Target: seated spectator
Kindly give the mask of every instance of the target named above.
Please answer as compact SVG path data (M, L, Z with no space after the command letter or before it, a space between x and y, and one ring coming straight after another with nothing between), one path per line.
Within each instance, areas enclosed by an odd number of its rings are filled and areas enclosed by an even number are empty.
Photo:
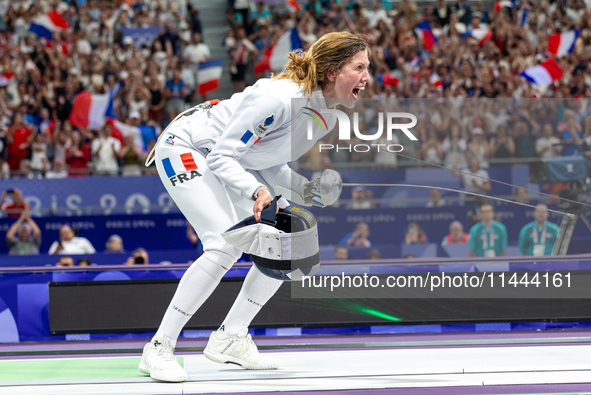
M348 249L346 246L340 245L336 247L334 253L334 259L337 260L347 260L348 258Z
M142 264L149 264L149 256L147 252L144 248L138 248L133 251L132 256L128 258L125 264L127 265Z
M74 265L74 261L72 257L71 256L63 255L65 256L60 256L59 260L56 264L56 266L61 267L73 267Z
M527 256L537 256L552 255L555 242L560 232L560 227L552 222L547 221L548 217L547 205L541 203L536 206L534 213L534 221L525 225L520 231L518 244L521 252Z
M360 223L356 225L356 226L354 231L346 235L339 243L339 245L342 245L356 247L370 247L371 243L368 239L370 232L368 224L364 223Z
M108 239L106 244L106 248L105 252L114 253L121 253L125 252L122 239L119 235L113 234Z
M450 233L443 238L441 245L458 244L464 244L468 243L470 235L464 232L463 225L460 221L454 221L450 224L449 229Z
M494 221L495 213L493 206L489 204L483 204L480 208L481 222L475 224L470 230L469 246L470 252L470 256L483 257L492 257L505 256L506 252L508 239L506 227L499 222Z
M426 207L441 207L446 205L445 201L442 197L440 190L436 188L432 188L431 190L430 188L430 200L427 202Z
M369 260L382 259L382 257L380 251L377 249L373 249L368 253L367 258Z
M23 198L22 192L18 188L5 190L0 197L0 210L6 213L7 217L11 218L15 218L19 217L26 207L26 203ZM11 195L12 202L5 203L6 198Z
M77 237L72 229L69 225L63 225L60 229L60 240L53 242L48 251L49 254L67 254L71 255L84 254L94 254L96 251L88 239L81 237Z
M489 176L486 170L481 169L477 158L471 157L469 160L469 168L463 169L461 173L454 170L451 175L458 177L461 175L463 183L464 191L469 192L476 193L484 195L491 190L491 184L488 180ZM465 204L472 204L478 202L478 196L467 194L465 198Z
M428 243L428 239L425 233L419 225L415 222L411 222L405 229L404 244L408 245L417 244L421 244Z
M47 172L45 176L48 179L66 178L68 177L68 173L63 163L58 159L54 159L52 169Z
M90 259L86 258L81 258L77 260L76 266L91 266L92 264Z
M7 243L9 247L8 255L38 255L41 242L41 231L33 219L29 215L29 210L28 205L22 212L19 218L8 230L6 236Z
M372 197L371 191L366 190L364 186L358 186L353 189L351 193L351 201L348 203L347 208L352 209L366 209L375 208L375 204L371 200L371 195Z
M554 136L552 125L548 123L543 126L543 137L537 139L535 145L536 153L539 157L548 159L549 158L553 158L561 155L562 147L560 144L560 139Z

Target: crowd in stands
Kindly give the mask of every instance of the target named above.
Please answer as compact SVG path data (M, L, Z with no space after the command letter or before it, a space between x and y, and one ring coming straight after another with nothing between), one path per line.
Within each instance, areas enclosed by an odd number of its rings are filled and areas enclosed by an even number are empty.
M299 2L298 12L282 3L272 5L248 0L231 2L226 14L227 34L223 43L228 55L223 78L231 79L235 92L269 73L254 74L254 66L288 29L296 26L304 49L326 32L346 30L366 36L372 47L372 80L363 94L366 99L376 99L374 105L365 105L363 117L369 122L384 103L396 98L433 98L437 102L419 112L419 124L412 130L419 140L415 142L396 136L405 149L402 156L384 152L329 152L332 164L358 162L386 167L420 165L414 157L438 165L466 167L468 155L477 157L482 168L513 158L549 157L582 153L585 141L591 142L591 123L589 102L591 75L588 61L591 15L583 0L553 1L543 0L498 3L441 0L421 7L411 1L311 0ZM198 10L182 0L169 1L155 0L66 2L56 0L36 2L0 2L3 17L0 23L0 176L61 177L95 173L133 175L155 172L139 166L160 130L180 111L205 99L197 93L196 65L211 58L209 47L202 42L202 23ZM96 94L112 92L118 86L113 112L125 126L153 127L140 147L131 144L111 125L91 129L73 124L71 115L75 96L84 90ZM531 83L518 74L546 59L549 34L576 30L580 31L572 52L556 59L565 76L545 88ZM29 30L36 18L56 10L69 27L46 40ZM131 36L124 36L123 28L162 27L153 41L137 47ZM432 48L422 40L416 26L427 20L436 39ZM321 167L322 156L313 152L302 160L302 166L315 170ZM515 100L534 98L553 98L515 107ZM477 32L490 32L486 41L479 40ZM570 145L556 146L561 141Z

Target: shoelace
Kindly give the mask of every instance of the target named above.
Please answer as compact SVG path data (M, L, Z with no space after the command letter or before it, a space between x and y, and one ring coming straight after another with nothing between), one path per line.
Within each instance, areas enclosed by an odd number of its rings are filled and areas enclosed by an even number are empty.
M159 346L161 347L157 347L157 354L162 357L165 361L171 361L175 360L174 351L174 349L170 347L163 345Z
M254 342L250 334L248 334L245 340L246 345L245 346L245 351L249 351L249 350L251 347L258 351Z

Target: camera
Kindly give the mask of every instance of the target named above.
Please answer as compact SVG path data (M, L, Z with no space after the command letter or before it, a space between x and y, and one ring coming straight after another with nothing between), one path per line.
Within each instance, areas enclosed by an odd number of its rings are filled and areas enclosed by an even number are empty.
M145 262L145 261L144 257L139 256L134 258L134 264L144 264Z
M6 194L12 194L14 193L14 189L7 189L6 192Z

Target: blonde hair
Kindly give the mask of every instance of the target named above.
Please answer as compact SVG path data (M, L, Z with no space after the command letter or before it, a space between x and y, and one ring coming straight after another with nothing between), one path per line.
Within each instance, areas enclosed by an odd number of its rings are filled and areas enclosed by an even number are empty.
M307 51L297 50L293 51L288 54L288 62L284 69L278 74L272 77L274 79L289 79L304 87L305 92L309 97L318 86L322 86L328 82L327 73L331 68L336 71L340 71L345 64L354 56L361 51L365 50L369 56L371 52L370 48L366 40L362 36L353 34L348 32L332 32L324 35L311 46Z

